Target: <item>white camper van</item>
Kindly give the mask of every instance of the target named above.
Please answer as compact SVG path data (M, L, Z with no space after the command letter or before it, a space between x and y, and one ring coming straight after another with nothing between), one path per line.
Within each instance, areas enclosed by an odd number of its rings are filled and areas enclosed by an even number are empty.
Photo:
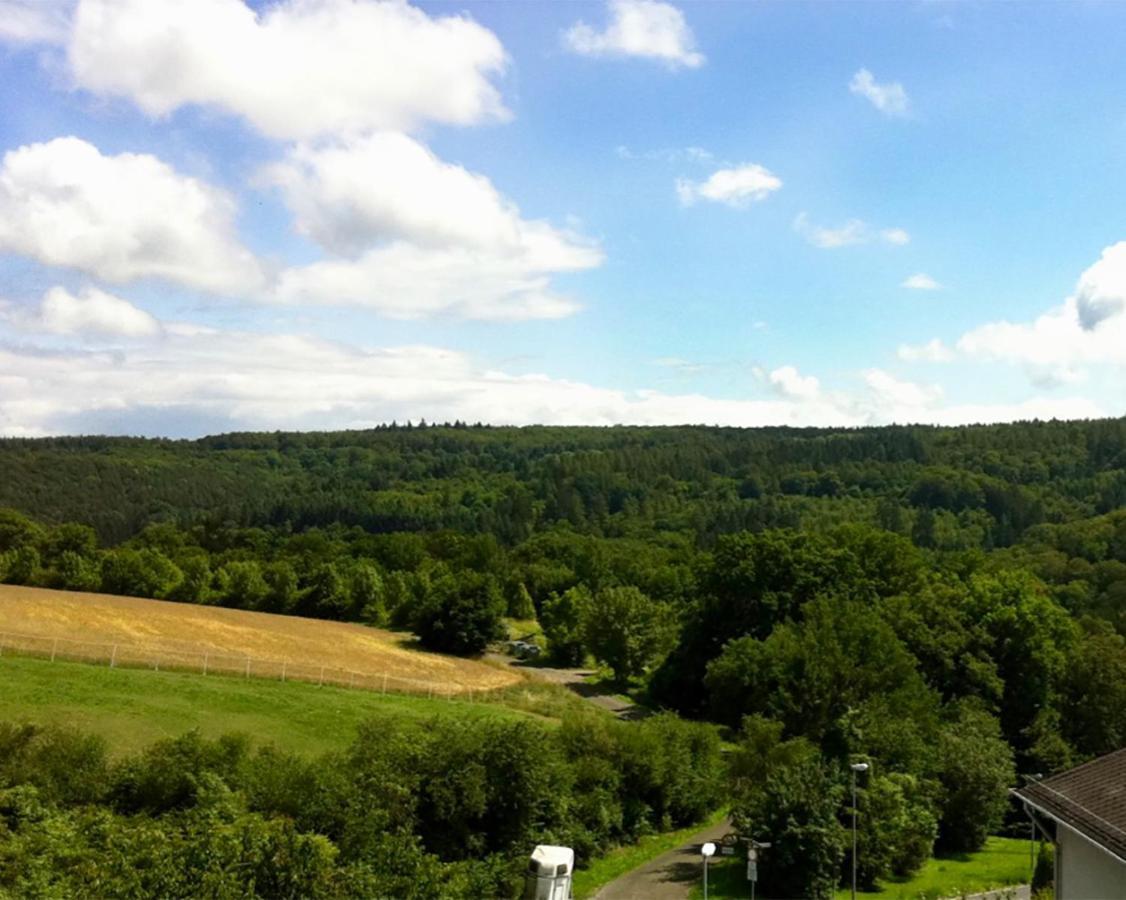
M574 864L574 851L568 847L538 845L532 853L529 862L524 895L524 900L571 900L571 887Z

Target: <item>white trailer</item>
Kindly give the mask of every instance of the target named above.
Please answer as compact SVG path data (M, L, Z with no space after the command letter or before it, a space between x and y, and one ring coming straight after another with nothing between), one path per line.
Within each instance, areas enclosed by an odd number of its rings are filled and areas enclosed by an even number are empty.
M538 845L530 856L525 885L524 900L571 900L571 888L574 865L574 850L568 847L545 845Z

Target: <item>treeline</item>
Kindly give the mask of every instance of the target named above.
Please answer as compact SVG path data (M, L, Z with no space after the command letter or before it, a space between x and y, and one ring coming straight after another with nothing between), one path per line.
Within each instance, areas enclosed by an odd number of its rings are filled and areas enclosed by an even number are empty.
M72 730L0 723L0 897L151 897L450 898L516 897L528 855L536 843L555 842L574 847L584 864L608 847L650 832L692 824L717 805L720 789L719 742L714 729L663 715L629 727L603 717L586 716L552 728L526 721L436 719L423 727L385 724L364 726L348 750L316 760L294 756L270 746L253 751L244 737L231 735L212 742L192 733L156 744L140 753L114 761L98 738Z
M1126 745L1126 509L1126 420L982 427L830 430L396 428L326 435L232 435L186 443L73 439L0 444L0 459L19 458L17 485L0 486L0 497L23 510L0 513L0 578L9 582L121 593L408 627L433 649L476 654L499 635L502 617L540 620L549 655L560 664L596 661L653 705L723 726L735 746L728 789L741 832L775 844L761 869L764 890L778 896L824 897L850 868L848 765L863 760L873 767L860 786L860 879L867 887L917 868L935 848L972 851L1005 822L1008 789L1020 774L1049 773ZM121 496L99 493L97 467L112 468ZM100 502L79 503L71 486L84 481Z
M12 439L0 441L0 503L54 523L74 521L92 525L103 543L120 543L152 523L173 522L185 527L211 520L245 526L294 529L354 524L369 532L451 530L490 534L507 546L565 522L580 532L609 537L686 533L705 543L722 533L768 527L818 527L827 522L869 520L935 549L993 548L1013 544L1034 524L1065 522L1111 511L1126 502L1126 419L1089 422L1039 422L962 428L894 427L857 429L577 428L399 427L336 433L231 434L194 441L106 438Z

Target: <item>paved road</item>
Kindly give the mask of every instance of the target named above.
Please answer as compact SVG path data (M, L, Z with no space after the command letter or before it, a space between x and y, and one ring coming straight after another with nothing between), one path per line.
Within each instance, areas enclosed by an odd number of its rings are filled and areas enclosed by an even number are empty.
M731 831L732 826L729 820L701 831L694 835L681 847L668 852L633 870L603 887L591 900L685 900L693 886L702 882L702 860L700 849L703 843L718 840Z

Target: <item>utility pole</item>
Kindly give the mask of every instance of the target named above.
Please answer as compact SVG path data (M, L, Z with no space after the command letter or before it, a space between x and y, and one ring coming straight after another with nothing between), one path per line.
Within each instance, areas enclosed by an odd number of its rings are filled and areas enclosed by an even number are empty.
M851 894L852 900L856 900L857 888L857 792L856 778L857 774L868 771L869 763L854 763L850 765L851 773L852 815L852 877Z

